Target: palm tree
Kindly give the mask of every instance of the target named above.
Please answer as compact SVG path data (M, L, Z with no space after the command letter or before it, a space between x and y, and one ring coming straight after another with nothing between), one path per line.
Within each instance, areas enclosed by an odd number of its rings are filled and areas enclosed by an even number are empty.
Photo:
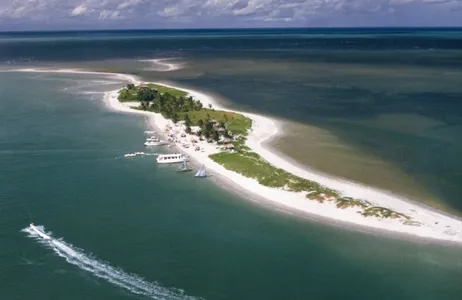
M213 141L214 139L217 143L218 142L220 138L219 133L215 130L212 131L212 135Z
M188 114L186 113L184 116L185 125L187 126L191 126L192 123L190 118Z
M175 112L172 116L172 118L171 118L174 124L175 122L175 124L179 121L179 117L177 113Z
M148 110L149 106L149 103L146 101L142 101L140 107L142 108L140 109L147 110Z

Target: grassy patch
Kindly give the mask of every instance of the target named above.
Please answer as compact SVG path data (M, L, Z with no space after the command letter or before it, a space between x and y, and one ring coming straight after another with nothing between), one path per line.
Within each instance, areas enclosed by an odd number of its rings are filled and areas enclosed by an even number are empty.
M168 93L174 96L179 97L185 97L189 94L187 92L173 88L168 87L161 85L150 83L146 85L148 86L148 87L157 89L161 94L166 93Z
M216 162L221 164L226 168L241 174L249 178L255 179L261 184L265 186L279 188L283 188L290 191L299 192L320 191L325 193L329 193L333 195L338 195L335 191L326 188L315 182L304 179L291 174L283 170L273 166L263 159L256 152L242 152L238 153L219 153L210 155L210 158Z

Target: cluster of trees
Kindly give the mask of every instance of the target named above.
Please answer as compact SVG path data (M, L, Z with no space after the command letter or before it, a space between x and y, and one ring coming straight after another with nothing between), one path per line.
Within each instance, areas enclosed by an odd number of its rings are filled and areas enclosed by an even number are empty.
M159 96L149 103L145 104L145 107L154 112L161 113L165 117L171 119L176 123L179 119L178 114L181 112L198 111L202 109L203 107L201 102L195 100L191 97L177 97L168 93L164 93L157 95Z
M188 112L204 110L202 103L193 99L192 97L175 96L167 92L163 93L159 93L156 89L149 88L148 86L136 86L132 84L129 84L120 92L119 101L139 101L141 110L154 111L152 112L161 113L165 118L170 119L176 124L180 119L180 115L184 115L183 119L184 119L186 127L186 131L189 135L192 132L191 127L193 123L188 114ZM207 112L206 120L201 119L195 124L201 128L197 134L199 136L203 136L207 139L212 139L219 142L221 136L228 138L232 138L232 133L228 130L226 125L227 119L226 115L223 116L225 120L221 120L218 124L212 121L210 116ZM209 109L212 110L212 105L209 105Z
M226 122L222 120L217 124L211 121L210 117L207 113L207 117L204 122L204 120L200 119L196 122L200 129L197 133L198 137L204 136L207 140L211 139L217 142L219 141L221 136L231 139L233 134L227 129ZM185 114L184 118L187 134L191 133L191 128L192 122L190 119L188 114Z
M156 89L145 86L136 86L133 84L129 84L120 92L119 99L121 101L136 101L140 102L140 109L147 110L162 114L165 118L173 119L176 123L179 119L178 115L180 112L197 111L203 108L201 101L197 101L190 97L175 96L167 92L163 93L159 93Z
M119 98L120 101L131 101L148 102L152 101L158 97L159 92L155 89L150 88L146 86L141 87L137 87L133 84L127 84L126 88L125 88L120 91Z

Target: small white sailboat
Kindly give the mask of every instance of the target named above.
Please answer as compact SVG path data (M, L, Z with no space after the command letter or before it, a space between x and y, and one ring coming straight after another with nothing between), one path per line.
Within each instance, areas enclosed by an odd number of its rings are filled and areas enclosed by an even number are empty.
M194 176L194 177L199 178L204 178L208 177L205 167L205 165L202 165L202 166Z
M187 166L187 162L188 161L184 160L181 165L178 169L177 172L185 172L192 171L192 169Z

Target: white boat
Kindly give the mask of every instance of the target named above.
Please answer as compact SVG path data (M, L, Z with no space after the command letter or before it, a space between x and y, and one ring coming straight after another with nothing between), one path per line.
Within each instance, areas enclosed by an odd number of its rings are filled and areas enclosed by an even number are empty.
M194 177L199 178L203 178L208 177L205 167L205 165L202 165L202 166L194 176Z
M157 160L157 163L162 164L181 163L189 159L187 157L179 153L175 153L177 154L167 154L159 155L156 160Z
M52 238L48 235L43 232L43 231L38 228L32 223L30 224L30 228L42 238L47 240L51 240Z
M154 134L157 132L153 131L144 131L145 134Z
M124 157L134 157L140 155L145 155L145 153L143 152L135 152L133 153L129 153L124 155Z
M143 144L146 146L160 146L168 144L168 142L162 141L158 140L160 141L148 141Z
M147 138L146 141L147 142L158 142L161 140L159 138L155 137L149 137L151 138Z

